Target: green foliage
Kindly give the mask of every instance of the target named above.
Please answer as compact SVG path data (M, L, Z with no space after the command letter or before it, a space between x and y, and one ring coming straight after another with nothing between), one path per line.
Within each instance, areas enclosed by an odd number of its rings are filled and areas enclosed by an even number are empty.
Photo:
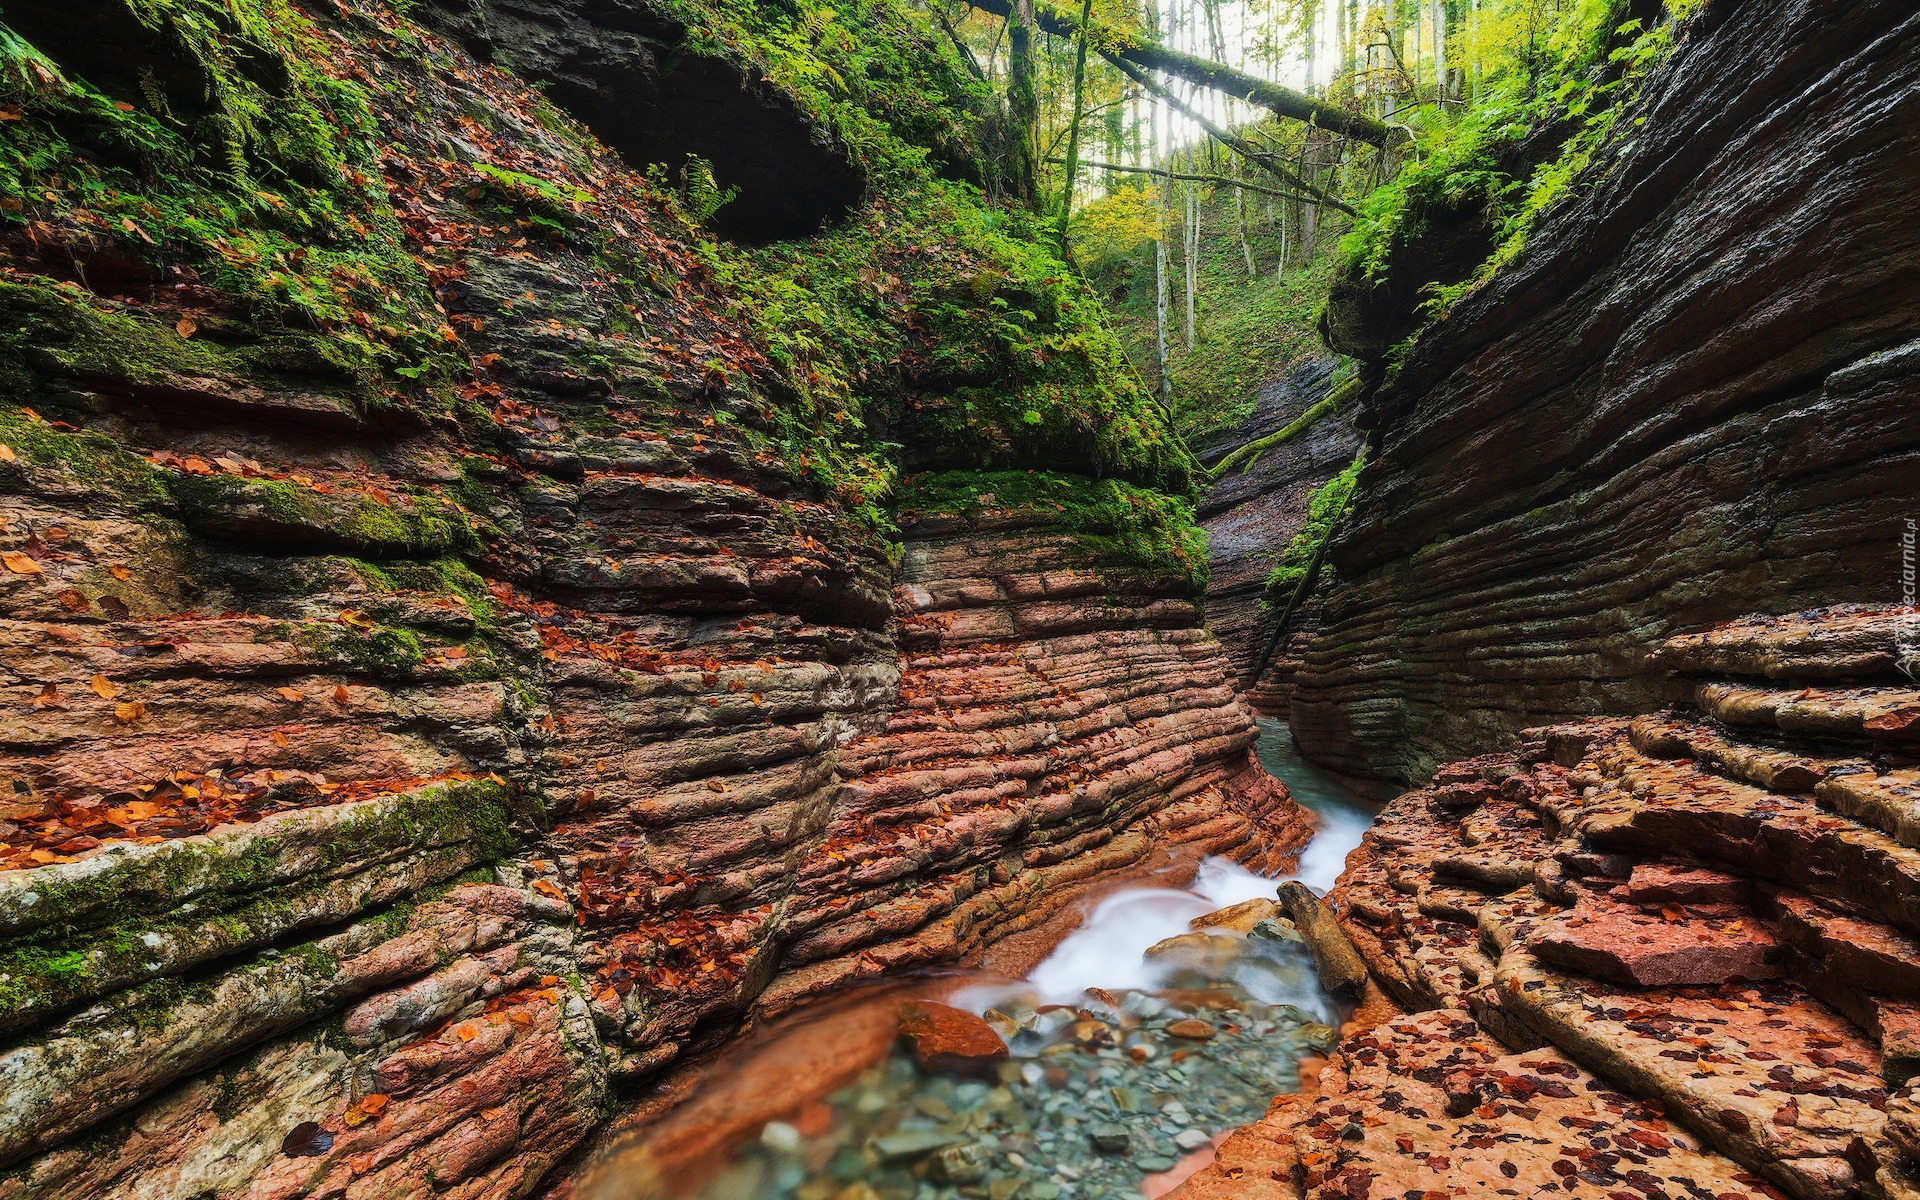
M1238 238L1238 209L1230 187L1201 184L1196 346L1189 352L1185 345L1179 195L1175 196L1167 228L1170 291L1169 364L1175 421L1184 438L1196 440L1232 426L1252 412L1260 388L1281 376L1289 366L1322 350L1315 322L1335 260L1323 251L1307 262L1293 234L1286 243L1290 267L1276 277L1275 266L1282 248L1283 210L1269 221L1265 198L1254 192L1246 197L1249 242L1260 274L1250 279ZM1157 221L1150 189L1129 180L1075 213L1074 242L1089 277L1108 298L1115 327L1131 360L1149 381L1156 380L1153 239ZM1335 231L1331 212L1322 219L1323 238Z
M1204 589L1209 574L1205 536L1195 523L1193 507L1188 501L1118 481L1044 471L951 472L912 475L902 484L899 511L972 517L985 513L1032 513L1075 537L1098 561L1159 577L1174 576L1196 592Z
M890 0L859 0L838 8L747 4L738 0L674 0L673 11L691 27L694 47L753 63L790 92L866 166L873 199L843 224L815 238L753 250L708 243L704 261L734 300L734 315L755 327L789 394L764 414L784 459L800 467L883 533L900 441L913 441L924 462L984 469L1054 465L1191 495L1193 461L1128 363L1097 299L1048 246L1045 225L1030 214L993 206L969 178L988 97L925 18ZM682 214L695 221L700 199L683 183Z
M195 110L147 80L127 95L109 95L87 78L65 74L18 35L0 28L0 103L19 116L0 126L0 222L35 224L36 238L113 248L125 257L151 263L192 262L203 279L263 322L318 331L339 368L359 378L367 399L379 401L381 372L402 365L442 362L441 322L420 271L405 251L376 169L379 131L363 86L326 71L329 46L290 0L238 0L214 7L181 0L107 0L103 28L146 28L181 69L198 72L206 94ZM277 74L284 85L271 91L259 80Z
M1283 606L1298 587L1315 555L1331 535L1353 492L1363 462L1357 457L1348 467L1315 490L1310 500L1307 520L1281 553L1276 566L1265 581L1268 603Z
M1421 126L1412 161L1360 205L1360 215L1340 247L1347 270L1373 278L1383 271L1396 248L1418 238L1434 216L1471 214L1491 231L1495 251L1469 278L1454 285L1431 285L1430 311L1437 316L1520 254L1539 217L1569 191L1608 140L1646 75L1672 48L1674 24L1694 8L1694 0L1668 0L1669 19L1646 31L1637 21L1621 22L1626 0L1507 0L1480 13L1468 31L1490 59L1481 92L1458 120L1429 117ZM1522 177L1521 148L1526 139L1554 123L1572 126L1557 154Z

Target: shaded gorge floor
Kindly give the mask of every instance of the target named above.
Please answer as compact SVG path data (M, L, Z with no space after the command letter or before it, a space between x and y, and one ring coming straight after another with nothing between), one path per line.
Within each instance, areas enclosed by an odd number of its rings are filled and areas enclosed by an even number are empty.
M666 1197L717 1200L1107 1200L1160 1194L1209 1160L1217 1140L1264 1115L1274 1095L1299 1089L1301 1060L1330 1048L1341 1013L1319 987L1307 950L1285 921L1255 919L1278 885L1222 858L1208 858L1186 886L1129 886L1098 899L1076 930L1021 980L970 970L904 981L770 1023L687 1088L688 1099L626 1141L583 1182L582 1194L595 1200ZM1329 888L1372 817L1372 808L1300 757L1284 724L1263 720L1258 755L1320 822L1293 876L1318 890ZM957 1070L930 1070L895 1035L901 1005L919 998L981 1016L1006 1044L1008 1055L967 1061Z

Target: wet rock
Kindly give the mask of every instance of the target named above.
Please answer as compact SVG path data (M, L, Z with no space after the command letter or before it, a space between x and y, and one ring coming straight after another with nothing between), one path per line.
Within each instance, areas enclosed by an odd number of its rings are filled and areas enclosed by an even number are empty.
M1281 884L1278 900L1311 952L1315 968L1323 986L1334 995L1351 998L1359 994L1367 978L1367 966L1338 924L1330 908L1304 885L1297 882Z
M1192 1040L1204 1040L1212 1038L1217 1031L1212 1023L1202 1020L1190 1018L1173 1022L1166 1027L1166 1032L1173 1037Z
M1125 1125L1112 1122L1096 1122L1089 1127L1088 1137L1095 1149L1104 1154L1125 1154L1131 1145L1131 1134Z
M1248 931L1249 937L1255 940L1278 943L1304 944L1305 939L1288 919L1261 919Z
M891 1134L873 1139L870 1146L883 1164L914 1162L942 1150L959 1147L969 1142L964 1136L929 1130L916 1130Z
M992 1160L992 1150L979 1142L970 1142L964 1144L945 1147L933 1153L929 1160L929 1175L937 1181L954 1185L963 1185L977 1182L984 1177Z
M990 1075L996 1063L1008 1057L1007 1045L989 1024L973 1013L930 1001L915 1000L902 1003L900 1033L911 1049L914 1059L924 1070Z
M1221 979L1246 951L1245 939L1227 935L1208 933L1191 933L1171 937L1154 944L1145 951L1144 958L1149 964L1184 977L1210 980Z
M1186 1129L1178 1133L1174 1138L1175 1145L1183 1151L1191 1152L1209 1144L1212 1137L1202 1129Z
M1269 898L1255 898L1190 920L1189 925L1195 931L1221 929L1248 935L1260 921L1282 917L1278 902Z

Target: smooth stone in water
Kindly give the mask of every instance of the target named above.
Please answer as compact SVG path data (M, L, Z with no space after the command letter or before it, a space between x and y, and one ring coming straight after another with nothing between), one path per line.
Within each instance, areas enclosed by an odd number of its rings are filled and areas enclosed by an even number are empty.
M1199 1129L1185 1129L1175 1136L1174 1142L1181 1150L1191 1152L1210 1143L1212 1138L1204 1131Z
M1112 1122L1095 1122L1089 1129L1090 1140L1097 1151L1108 1154L1126 1153L1132 1138L1126 1126Z

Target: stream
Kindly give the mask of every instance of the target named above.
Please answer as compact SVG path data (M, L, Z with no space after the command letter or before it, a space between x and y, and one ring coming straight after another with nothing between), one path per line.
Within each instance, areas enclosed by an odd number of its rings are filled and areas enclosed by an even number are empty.
M1212 856L1185 887L1132 886L1108 893L1024 980L959 969L877 990L868 998L776 1021L701 1079L695 1096L646 1129L639 1149L617 1153L584 1191L589 1200L1128 1200L1158 1196L1209 1160L1219 1138L1265 1114L1273 1095L1299 1088L1299 1060L1330 1048L1341 1013L1319 987L1304 945L1270 920L1245 933L1195 937L1194 918L1273 894L1277 882ZM1303 760L1283 722L1262 718L1256 754L1319 821L1294 877L1321 891L1330 888L1375 811L1334 778ZM930 999L983 1016L1008 1044L1011 1055L970 1078L922 1070L893 1035L894 1011L907 997Z

